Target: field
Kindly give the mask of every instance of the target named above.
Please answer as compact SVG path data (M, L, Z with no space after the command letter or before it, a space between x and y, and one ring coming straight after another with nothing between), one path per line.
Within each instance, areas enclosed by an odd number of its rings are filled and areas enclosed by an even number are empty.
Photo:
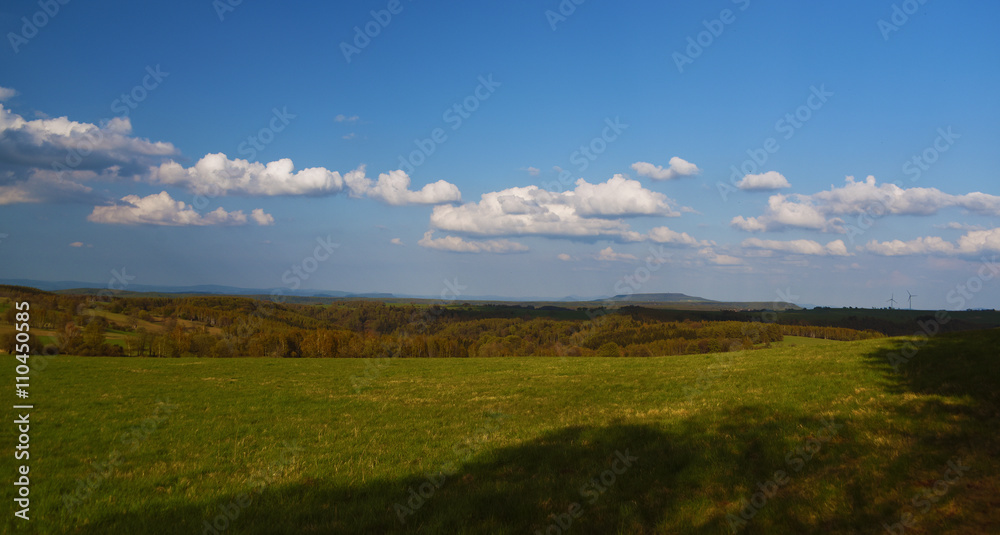
M934 336L894 372L888 357L907 343L901 337L842 343L790 337L771 349L719 354L645 358L350 359L179 359L55 357L31 378L31 523L4 521L8 533L733 533L882 533L987 533L1000 527L1000 438L997 434L1000 330ZM0 427L0 441L9 449L18 440L10 423ZM3 382L13 383L13 366L3 366ZM12 460L3 472L13 479Z

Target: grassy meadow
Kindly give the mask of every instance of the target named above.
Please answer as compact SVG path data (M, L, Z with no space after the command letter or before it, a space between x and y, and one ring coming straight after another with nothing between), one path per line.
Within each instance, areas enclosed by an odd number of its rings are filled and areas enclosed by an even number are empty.
M644 358L350 359L179 359L54 357L31 380L31 522L4 520L5 533L133 533L713 533L973 533L1000 530L1000 438L997 388L1000 384L1000 330L934 336L894 372L889 357L903 349L906 338L840 342L789 338L770 349L721 354ZM10 423L0 427L0 440L9 447L18 440ZM4 382L13 383L13 366L3 366ZM12 457L6 456L4 474L13 474Z

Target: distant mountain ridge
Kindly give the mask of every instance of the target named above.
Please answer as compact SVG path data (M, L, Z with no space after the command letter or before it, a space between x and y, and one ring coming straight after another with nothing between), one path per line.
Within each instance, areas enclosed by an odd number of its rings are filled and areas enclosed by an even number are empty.
M365 293L308 289L296 290L291 290L287 288L246 288L221 285L202 285L180 286L135 284L130 283L125 287L120 283L116 281L113 289L123 289L128 291L137 292L192 294L243 295L266 295L275 290L280 290L282 295L286 295L306 297L352 297L391 298L396 296L390 293L369 292ZM43 281L27 279L0 279L0 284L31 287L47 291L58 291L82 289L101 289L108 288L108 284L77 281Z
M549 298L536 296L516 298L484 295L461 295L454 301L461 302L532 303L576 303L595 306L643 304L652 306L663 305L702 310L715 309L735 309L739 310L760 309L777 309L781 310L798 309L802 307L791 303L717 301L681 293L644 293L640 294L623 294L610 297L592 297L570 296L559 298ZM246 288L214 284L182 286L135 284L130 282L124 289L122 283L115 281L112 288L129 292L154 294L264 296L276 292L281 296L308 298L375 299L405 300L409 299L438 301L439 297L377 292L352 292L312 289L291 290L287 288ZM29 287L52 292L68 292L78 290L82 293L89 294L108 288L108 284L78 281L44 281L28 279L0 279L0 284Z
M680 293L647 293L643 294L617 295L605 301L627 305L650 306L654 307L659 306L670 308L679 308L695 310L798 310L804 308L794 303L781 302L748 301L748 302L712 300Z
M610 300L617 301L665 302L690 302L713 303L718 302L711 300L679 293L646 293L644 294L626 294L613 296Z

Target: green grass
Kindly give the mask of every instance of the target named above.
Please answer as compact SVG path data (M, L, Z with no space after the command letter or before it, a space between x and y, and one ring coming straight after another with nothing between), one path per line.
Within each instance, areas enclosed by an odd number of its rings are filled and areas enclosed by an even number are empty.
M816 346L828 345L830 341L819 338L806 337L785 335L782 341L778 342L772 342L772 347L791 347L810 348Z
M25 527L7 517L9 533L204 533L203 523L248 492L252 501L223 533L536 533L578 502L583 510L567 533L731 533L727 518L779 469L790 473L790 479L740 531L744 533L879 533L907 512L917 514L917 526L906 533L986 533L1000 523L995 497L1000 489L1000 440L997 436L1000 330L938 336L893 374L887 356L902 349L904 338L843 342L793 340L770 350L644 359L534 358L376 361L236 359L217 360L56 357L31 380L32 521ZM924 512L910 503L936 484L954 457L972 468ZM393 510L444 466L455 470L402 525ZM615 465L616 451L639 458L600 494L581 495L580 488ZM62 495L76 491L88 478L99 483L70 511L62 509ZM843 426L829 442L809 442L821 435L823 417ZM104 476L95 475L94 463L106 464L116 449L121 462ZM820 447L797 473L798 447ZM13 424L0 425L0 443L16 443ZM360 392L353 390L351 377L367 375L370 379ZM3 472L13 481L14 463L8 455ZM3 382L12 384L13 366L4 366Z

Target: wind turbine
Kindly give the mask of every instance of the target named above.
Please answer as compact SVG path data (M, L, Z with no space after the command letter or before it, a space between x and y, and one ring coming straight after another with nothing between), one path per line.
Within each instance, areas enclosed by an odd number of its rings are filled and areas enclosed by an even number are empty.
M909 309L912 310L912 298L915 297L919 297L916 295L914 295L908 291L907 290L908 295Z
M897 302L894 298L894 293L893 293L890 299L891 300L886 301L890 304L889 308L892 309L894 304Z

